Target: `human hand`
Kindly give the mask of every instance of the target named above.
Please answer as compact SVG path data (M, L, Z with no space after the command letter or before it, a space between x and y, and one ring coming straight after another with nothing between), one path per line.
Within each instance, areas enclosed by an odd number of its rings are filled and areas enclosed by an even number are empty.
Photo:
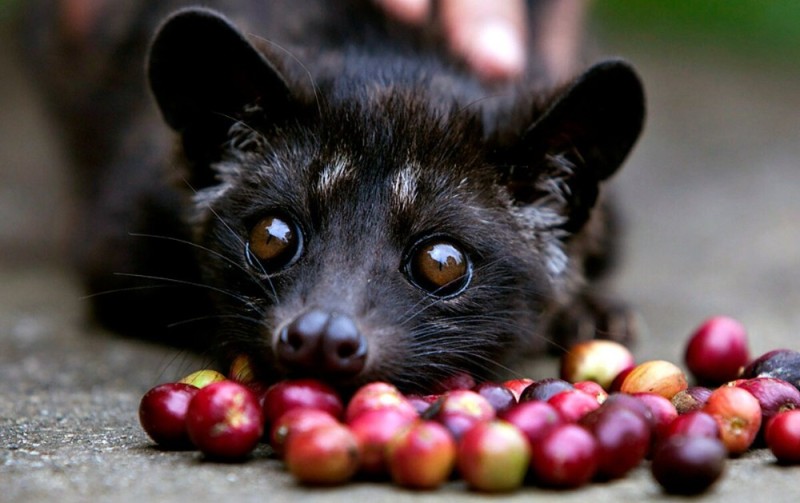
M524 0L440 0L438 15L443 31L453 53L464 60L477 74L488 80L502 80L514 78L525 71L526 55L527 19ZM375 0L388 14L403 22L418 26L424 24L431 15L432 0Z

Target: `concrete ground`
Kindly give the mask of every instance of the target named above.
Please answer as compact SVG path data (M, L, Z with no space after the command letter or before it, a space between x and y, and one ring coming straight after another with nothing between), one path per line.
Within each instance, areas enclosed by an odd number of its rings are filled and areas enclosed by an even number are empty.
M84 317L85 301L63 258L69 198L60 155L30 89L11 60L7 43L0 42L0 307L0 502L81 501L303 501L387 501L484 499L455 482L438 492L420 495L383 484L361 482L334 489L309 489L297 486L278 464L259 451L249 463L233 465L207 462L194 452L162 452L152 446L138 424L136 413L140 396L150 387L202 367L204 361L172 350L124 339L90 328ZM707 316L723 313L738 317L749 329L755 355L776 347L800 348L800 83L797 65L748 61L714 49L691 49L686 45L654 44L622 38L603 40L603 52L623 55L638 65L649 92L650 114L646 135L617 181L628 219L629 241L616 286L620 294L638 304L649 333L635 349L638 359L663 358L679 362L686 335ZM779 467L763 449L730 462L725 477L701 499L705 501L798 501L800 469ZM511 500L604 502L666 500L644 466L625 479L565 493L526 488L507 497ZM554 361L533 362L537 375L554 375Z

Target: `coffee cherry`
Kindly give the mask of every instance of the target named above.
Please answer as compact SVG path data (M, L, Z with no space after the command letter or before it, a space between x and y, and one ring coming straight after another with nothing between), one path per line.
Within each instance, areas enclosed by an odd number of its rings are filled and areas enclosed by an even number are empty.
M459 473L471 488L487 492L500 492L513 490L521 486L528 468L530 449L527 439L519 430L510 423L500 420L495 420L478 424L463 435L457 446L457 465Z
M683 414L702 409L713 390L700 386L691 386L673 396L671 400L679 414Z
M332 485L344 483L353 477L358 470L360 457L359 447L356 439L349 429L343 425L337 423L323 425L290 435L286 445L285 460L288 471L301 483L313 485Z
M444 394L438 404L438 411L434 418L448 429L455 439L459 440L464 433L478 423L493 420L496 414L490 403L484 397L473 391L467 390L455 390Z
M209 369L196 371L186 376L179 381L178 382L192 385L198 388L202 388L208 385L216 382L225 381L226 377L218 371Z
M443 394L440 411L441 414L457 413L474 417L477 421L489 421L495 417L495 411L489 401L481 395L476 392L468 390L456 390Z
M438 394L443 394L450 391L461 390L468 390L474 388L476 384L475 378L470 374L466 372L461 372L450 376L442 380L433 387L433 393Z
M417 489L434 489L447 481L454 468L456 456L456 444L453 438L444 426L433 421L421 420L414 423L401 432L390 441L387 448L387 459L392 480L397 484L405 487Z
M516 426L526 437L531 445L537 444L544 436L556 427L566 422L561 415L553 406L546 402L538 401L530 401L518 404L500 415L500 418Z
M765 439L768 447L780 463L785 464L800 464L800 410L792 410L776 414L767 424L765 431Z
M613 405L606 402L603 406L583 417L579 423L587 429L595 437L597 444L597 472L600 477L609 479L620 478L635 467L644 459L650 448L652 435L651 426L639 412L620 405Z
M228 373L228 377L229 379L242 384L248 385L256 383L256 378L252 368L252 364L249 357L247 355L241 354L236 357L231 363Z
M283 456L285 452L285 448L291 435L296 433L310 430L322 425L334 424L338 423L338 420L325 411L319 409L301 408L292 409L283 414L279 419L272 424L270 435L270 444L274 452L278 456Z
M679 435L692 436L705 436L711 438L720 439L720 431L719 426L714 418L708 413L701 411L693 411L677 417L670 423L664 431L662 438Z
M777 414L784 411L800 408L800 391L792 385L785 381L779 379L766 377L758 377L739 381L736 386L746 390L752 394L758 401L762 412L762 426L765 426L768 421Z
M351 398L347 406L345 413L346 422L350 423L359 415L369 411L390 408L401 412L415 419L418 415L416 409L396 387L386 382L373 382L360 387Z
M546 378L534 382L525 389L520 397L520 402L533 401L546 401L554 395L563 391L574 389L572 384L562 379L552 378Z
M603 404L604 408L616 407L619 406L630 410L638 414L653 428L655 427L656 421L650 408L642 400L631 394L617 392L615 393L611 393Z
M703 436L674 435L667 438L659 445L654 454L651 466L652 475L667 493L687 495L698 494L708 489L721 475L725 466L727 453L724 446L720 440Z
M405 397L408 401L416 411L418 415L422 415L426 413L432 404L435 403L439 396L440 395L410 395Z
M597 466L598 447L595 438L584 428L575 424L565 424L555 428L547 434L537 443L532 445L531 460L531 468L538 482L543 485L562 488L579 487L589 482L595 474Z
M615 377L612 381L608 389L608 393L613 393L620 392L622 384L627 376L632 372L635 367L633 366L623 370L619 373Z
M737 378L749 360L749 352L746 331L742 324L736 320L723 316L718 316L705 321L691 336L686 348L684 357L687 367L698 382L714 385L720 385Z
M620 387L621 392L630 394L644 392L655 393L670 399L676 394L688 387L686 378L682 370L673 363L662 360L652 360L636 366L623 380Z
M733 386L723 386L713 391L708 400L703 410L714 418L720 428L720 438L730 454L735 455L741 454L749 448L755 439L761 425L762 419L761 407L757 399L746 390Z
M593 381L578 381L573 384L574 388L594 396L598 403L601 404L608 398L608 392L599 384Z
M511 391L514 396L516 401L519 401L522 393L526 388L534 382L532 379L526 378L520 378L508 380L502 383L502 385Z
M148 391L141 399L139 409L139 417L142 427L151 439L160 446L169 449L184 449L192 446L186 427L186 415L190 401L198 391L198 388L192 385L183 383L165 383L157 386Z
M561 358L560 377L568 382L593 381L608 389L616 376L622 371L635 365L634 358L631 352L624 346L616 342L605 340L591 340L573 345L566 354Z
M255 447L263 435L264 425L261 410L257 397L246 387L232 381L222 381L208 385L197 392L188 405L186 426L189 436L195 446L209 457L225 459L238 459L247 456Z
M504 386L496 383L487 382L477 386L472 390L485 398L496 412L499 413L509 408L517 403L517 400L512 392Z
M764 354L751 362L744 370L741 377L745 378L764 377L776 378L788 382L800 390L800 352L787 349L777 349Z
M632 395L646 405L652 414L653 419L652 424L654 440L664 436L669 425L678 417L678 413L672 402L660 395L652 393L639 393Z
M387 444L401 431L418 419L414 416L392 408L386 408L367 411L358 415L348 426L359 444L361 455L361 472L372 475L387 473L388 469L386 459Z
M600 407L600 404L594 396L576 389L563 391L552 396L546 402L554 407L565 420L567 422L576 422L586 414Z
M341 400L335 390L320 381L312 379L298 379L279 382L269 387L263 397L263 411L266 421L271 424L278 420L283 414L294 408L313 408L325 411L337 419L341 418L344 408Z

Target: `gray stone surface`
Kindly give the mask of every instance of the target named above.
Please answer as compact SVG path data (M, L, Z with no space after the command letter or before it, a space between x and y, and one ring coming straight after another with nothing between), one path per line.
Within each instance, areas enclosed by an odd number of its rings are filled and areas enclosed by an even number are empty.
M71 501L351 501L484 500L455 481L439 492L420 495L383 484L357 483L334 489L299 488L277 463L259 451L250 462L238 465L211 463L192 452L162 452L154 448L140 429L136 416L139 398L152 385L175 378L203 366L203 361L193 356L99 332L84 320L85 300L62 259L69 218L67 180L54 139L29 88L10 59L7 43L0 42L0 313L0 502ZM783 66L744 61L730 55L676 45L650 45L607 39L604 46L631 59L640 69L650 96L650 118L645 137L616 183L627 213L629 241L616 286L620 294L638 304L649 333L635 349L638 359L663 358L679 362L684 341L689 331L708 315L726 313L741 319L749 329L754 354L779 346L800 349L800 137L800 75ZM724 479L702 499L710 501L798 501L800 468L777 467L768 451L760 450L730 462ZM511 500L616 502L665 499L644 466L625 479L568 493L528 488L506 497ZM535 375L553 375L555 363L539 360L530 366Z

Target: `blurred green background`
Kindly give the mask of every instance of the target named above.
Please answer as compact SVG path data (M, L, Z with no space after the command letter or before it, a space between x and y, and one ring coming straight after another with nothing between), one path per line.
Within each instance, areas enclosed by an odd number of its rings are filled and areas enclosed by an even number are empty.
M778 61L790 61L800 55L800 1L796 0L596 0L593 5L592 17L595 27L603 37L618 38L624 37L630 41L654 44L679 43L704 49L723 50L749 58L754 57Z
M5 23L9 19L14 8L19 4L21 4L21 0L0 0L0 22Z

